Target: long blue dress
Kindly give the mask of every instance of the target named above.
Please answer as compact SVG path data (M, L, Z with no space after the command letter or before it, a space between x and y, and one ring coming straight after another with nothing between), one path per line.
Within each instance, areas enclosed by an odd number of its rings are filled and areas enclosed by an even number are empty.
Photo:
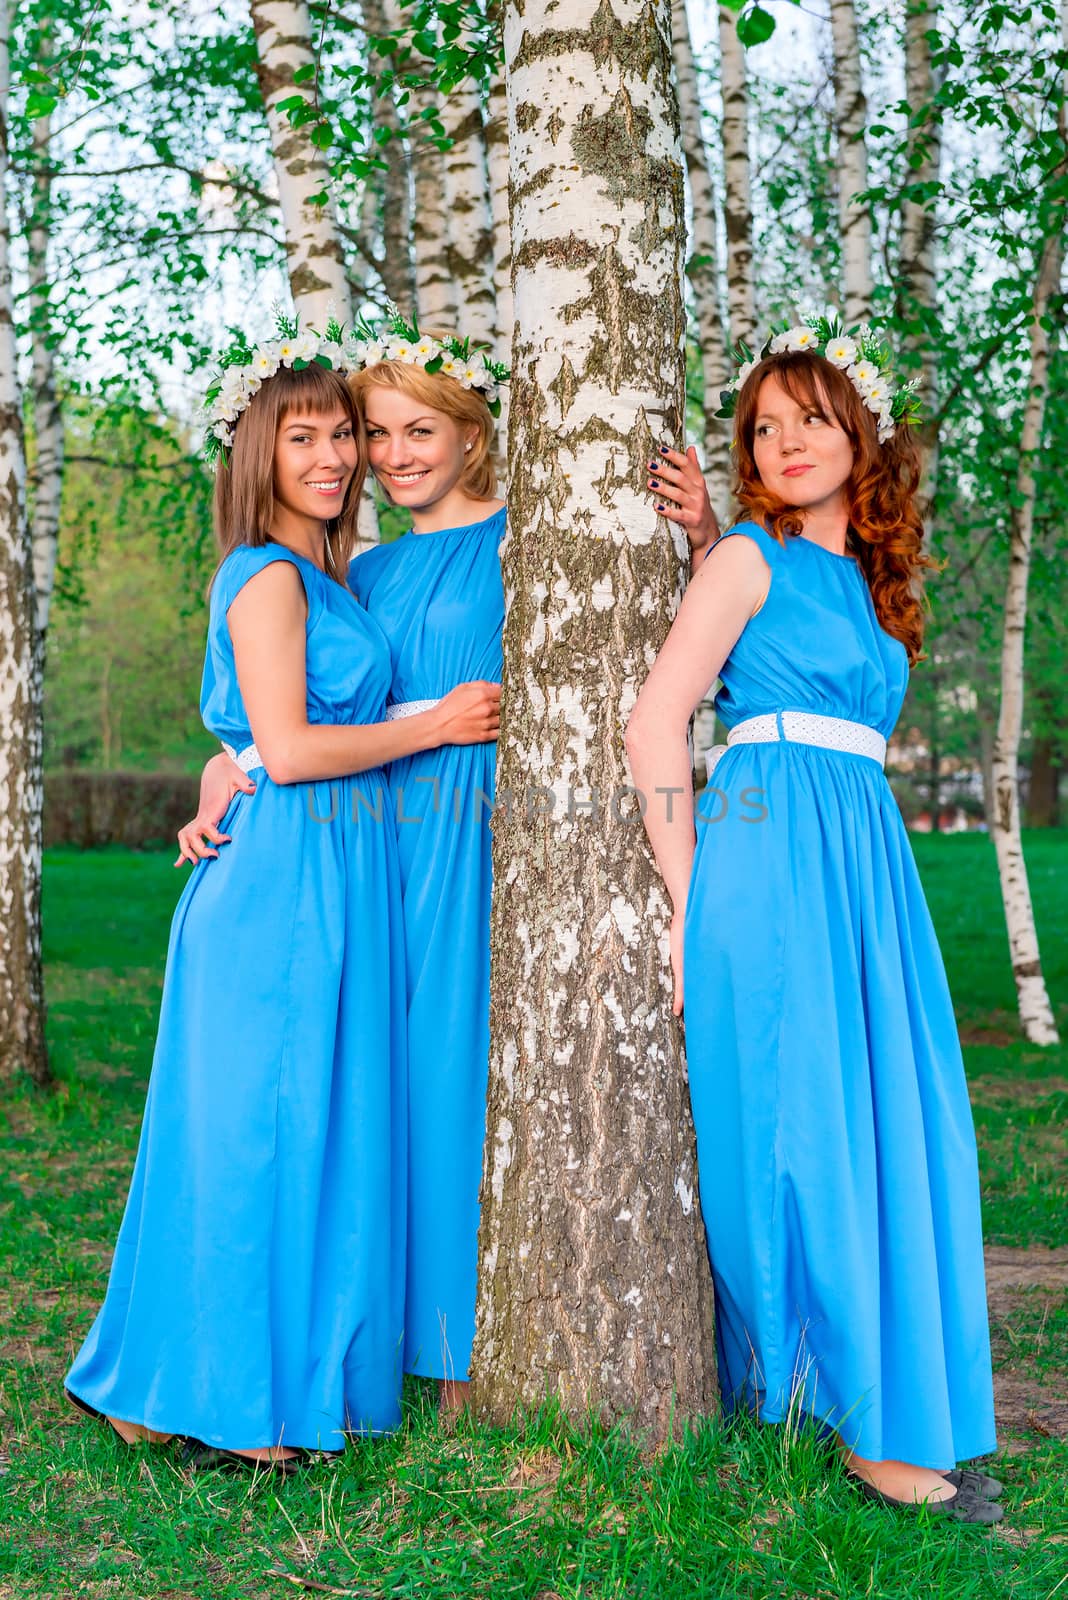
M234 840L217 858L197 864L174 913L154 1061L136 1164L103 1305L66 1381L72 1392L103 1412L231 1449L283 1445L339 1449L344 1431L387 1431L399 1422L406 1187L406 1091L402 917L397 856L385 774L380 768L332 782L276 785L257 767L255 795L237 795L221 826ZM226 612L244 584L272 561L289 561L299 570L307 596L307 707L313 723L352 724L382 720L391 671L387 642L347 589L280 545L232 551L213 582L202 703L204 723L215 736L243 750L253 742L237 681Z
M391 764L398 826L407 958L409 1057L409 1176L405 1369L413 1374L466 1379L474 1330L479 1199L485 1129L489 1036L490 815L494 793L496 744L489 743L424 750ZM506 529L504 509L472 525L406 536L357 557L349 580L390 643L393 661L392 703L438 699L465 680L500 681L504 601L498 550Z
M715 1286L720 1369L724 1400L774 1422L804 1410L830 1424L861 1456L943 1468L996 1447L975 1141L959 1041L941 956L898 807L876 759L790 741L733 745L722 757L698 805L696 850L686 914L684 1014L701 1192ZM905 648L881 628L859 563L798 537L780 543L748 522L727 534L755 541L772 569L770 592L725 662L716 707L728 728L753 715L795 709L864 723L888 737L900 712L909 674Z

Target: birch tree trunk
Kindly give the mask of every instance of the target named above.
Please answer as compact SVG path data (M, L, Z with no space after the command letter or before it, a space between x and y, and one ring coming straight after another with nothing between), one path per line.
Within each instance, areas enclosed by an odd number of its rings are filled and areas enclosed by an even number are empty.
M1024 683L1024 650L1036 487L1033 467L1042 442L1050 363L1050 333L1046 323L1051 300L1059 290L1063 263L1063 204L1060 217L1046 238L1040 256L1032 307L1029 389L1020 441L1015 494L1011 506L1009 568L1003 620L1000 703L992 764L995 810L993 830L1021 1025L1026 1039L1037 1045L1058 1044L1058 1034L1041 967L1039 947L1021 838L1018 761L1023 719ZM1065 107L1062 99L1060 122L1061 138L1065 133Z
M714 416L720 405L719 395L732 375L719 294L719 254L716 198L703 135L701 103L685 0L672 0L672 48L679 99L682 142L690 188L692 219L692 250L687 270L693 293L702 368L703 412L703 455L711 502L721 525L725 526L731 502L730 487L732 476L729 426Z
M493 237L486 141L480 95L476 86L465 83L456 86L444 97L442 115L448 136L453 141L443 158L451 275L458 299L460 331L476 342L493 346L496 333L493 274Z
M454 332L457 327L457 296L450 265L448 223L444 184L443 156L420 130L412 151L414 208L413 217L414 269L419 326ZM432 86L426 85L412 90L413 103L421 110L434 105L440 112L440 100ZM414 125L421 130L421 121L416 119Z
M906 196L903 204L899 254L899 279L905 299L901 310L906 323L905 346L913 352L918 366L925 419L919 429L924 455L924 474L921 490L921 510L930 543L939 463L938 387L938 330L936 238L936 202ZM905 23L906 98L914 118L910 137L908 182L934 195L941 178L942 119L934 103L937 87L929 34L939 26L938 0L908 0Z
M830 0L830 17L833 41L838 213L841 242L845 324L849 326L869 320L872 313L872 235L869 203L857 201L857 196L867 189L866 101L863 89L857 19L853 0Z
M756 337L753 273L752 214L748 138L749 102L744 50L738 36L736 14L721 5L718 11L723 111L722 132L724 163L729 331L732 345L742 341L751 347Z
M38 118L33 125L34 172L32 182L33 209L27 239L27 265L31 307L32 393L35 451L31 529L37 629L42 638L46 635L57 557L64 460L64 429L56 388L55 364L51 336L49 253L52 178L50 165L51 115Z
M343 323L352 321L352 298L342 245L329 192L330 170L323 153L312 143L307 126L294 128L277 106L300 89L293 77L300 68L315 67L310 18L305 0L249 0L257 47L257 76L269 126L285 236L288 275L294 304L303 322L323 331L331 309ZM377 511L369 478L361 497L358 530L361 547L379 542ZM310 203L326 193L324 204Z
M330 199L320 206L309 202L329 189L330 175L327 160L311 141L307 127L294 128L277 105L301 91L293 76L301 68L314 68L315 61L309 13L304 0L249 0L257 47L257 76L268 121L285 235L288 275L295 304L306 321L322 329L329 304L344 321L351 317L351 298L343 252Z
M506 0L505 29L512 159L515 318L510 526L502 557L506 597L503 709L495 815L491 1056L472 1401L480 1415L498 1424L554 1395L570 1418L628 1419L658 1442L716 1402L711 1283L697 1201L694 1145L678 1027L670 1013L667 898L647 849L625 761L622 728L681 596L685 553L644 497L645 464L657 443L680 439L684 424L683 189L677 121L670 83L670 0L573 0L563 15L555 0Z
M498 359L510 361L513 331L512 259L509 184L509 136L507 92L503 61L490 81L485 134L492 228L492 270L495 317L494 350ZM498 463L502 470L502 478L506 478L510 386L506 384L501 391L501 412L498 425ZM491 13L500 26L500 5L495 3Z
M378 122L393 135L381 148L381 155L387 166L377 193L381 196L380 232L382 240L381 269L382 282L387 294L408 316L415 310L415 287L411 246L412 211L409 155L401 133L400 120L393 90L376 100ZM366 30L373 38L382 38L399 26L399 12L395 5L388 7L380 0L363 0L363 13Z
M31 540L26 517L26 469L13 314L7 183L9 153L11 0L0 0L0 1083L25 1073L42 1085L50 1077L45 1043L40 917L42 849L42 652L36 617Z

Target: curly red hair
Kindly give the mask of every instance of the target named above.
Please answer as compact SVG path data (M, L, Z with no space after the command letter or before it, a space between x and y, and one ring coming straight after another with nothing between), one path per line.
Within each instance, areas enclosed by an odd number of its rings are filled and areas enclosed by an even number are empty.
M774 354L757 363L739 392L734 420L735 496L745 512L781 541L801 533L804 512L771 494L759 478L753 452L760 386L771 375L803 409L839 423L854 448L854 467L845 486L854 549L871 590L875 612L883 629L905 645L911 666L921 659L926 609L923 584L923 569L940 566L923 550L923 524L916 503L921 474L920 452L907 422L897 422L893 439L878 443L876 419L844 372L820 355L808 351Z

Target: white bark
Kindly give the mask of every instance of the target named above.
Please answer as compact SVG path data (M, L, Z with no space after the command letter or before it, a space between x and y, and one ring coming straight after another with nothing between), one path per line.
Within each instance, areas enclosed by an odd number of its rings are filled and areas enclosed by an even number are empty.
M285 233L288 275L295 305L305 321L321 329L325 324L327 308L333 305L341 321L351 320L350 290L332 203L313 205L309 201L328 189L331 177L325 156L312 144L307 126L294 129L277 104L303 91L293 80L299 68L316 65L308 6L301 0L249 0L258 53L257 74L268 122Z
M742 341L751 347L756 337L753 271L752 212L748 135L749 103L744 49L737 35L737 14L719 6L719 31L723 112L722 135L724 162L729 330L732 345Z
M415 288L411 247L412 212L409 156L400 128L400 120L393 90L377 99L378 117L381 125L394 135L380 148L387 170L374 181L368 177L366 190L375 197L375 234L381 236L381 278L388 296L409 315L415 311ZM367 32L374 37L382 38L399 26L399 9L395 4L385 5L382 0L363 0L363 12Z
M921 489L921 508L930 542L932 509L937 485L939 453L937 340L939 315L937 296L936 203L906 198L903 205L899 255L899 279L903 294L907 331L905 345L915 352L921 383L921 396L927 422L920 427L924 453L924 477ZM938 0L910 0L905 21L906 98L915 120L923 108L931 109L911 130L908 184L937 185L941 175L942 118L933 103L937 88L928 34L939 26Z
M494 345L496 332L493 274L493 237L486 141L481 100L477 87L464 82L445 95L441 114L452 144L443 157L449 241L449 262L459 304L460 331L482 345Z
M684 426L683 179L670 72L670 0L519 0L507 0L505 21L512 176L515 319L509 532L501 555L506 597L504 691L495 816L490 1083L473 1400L481 1415L500 1421L552 1394L577 1422L592 1410L664 1439L679 1422L714 1405L710 1281L694 1192L696 1177L679 1033L670 1012L666 896L645 846L624 756L622 728L677 605L683 581L685 543L651 513L644 491L645 465L657 443L679 440Z
M50 153L51 115L37 119L33 128L34 171L32 187L33 211L29 228L27 257L31 312L32 388L35 452L33 479L32 539L37 628L42 635L46 634L56 565L64 464L64 434L62 416L56 389L55 362L51 339L49 252L51 201Z
M1028 1041L1040 1045L1058 1044L1059 1038L1043 975L1021 836L1018 765L1024 702L1024 652L1036 488L1035 462L1042 445L1052 343L1046 322L1052 298L1059 292L1064 258L1063 234L1054 220L1041 250L1032 302L1029 383L1020 440L1015 493L1011 507L1009 569L1003 620L1000 705L992 764L995 811L993 829L1021 1026ZM1065 101L1068 79L1061 86L1059 132L1062 149L1068 128ZM1063 39L1068 49L1068 0L1061 0Z
M510 362L514 321L513 312L511 236L509 182L509 144L507 90L503 62L490 81L485 137L490 189L490 204L492 224L492 268L495 317L494 354L498 359ZM498 424L498 461L502 469L506 466L510 388L506 383L501 389L501 413Z
M830 0L830 16L833 42L838 212L841 243L845 325L850 326L869 320L872 312L871 215L868 202L858 202L856 197L868 188L866 138L867 107L862 82L857 18L853 0Z
M36 623L31 541L26 516L26 469L14 331L7 190L10 77L9 46L14 0L0 0L0 1081L25 1072L39 1082L47 1081L40 933L42 774L42 655Z
M725 527L731 503L730 487L732 474L729 425L714 416L720 405L720 394L733 374L720 304L718 224L716 198L703 135L701 102L685 0L672 0L672 49L678 90L682 139L690 190L692 221L692 248L687 270L693 294L702 368L704 468L712 504L721 525Z

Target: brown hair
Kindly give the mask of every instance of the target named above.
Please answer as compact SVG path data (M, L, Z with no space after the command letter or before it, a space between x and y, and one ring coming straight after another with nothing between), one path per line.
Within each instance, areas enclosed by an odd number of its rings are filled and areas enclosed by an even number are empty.
M326 523L326 574L345 584L350 560L356 547L358 507L367 467L366 452L352 395L342 375L314 361L300 372L283 366L263 383L237 421L228 461L221 457L216 474L213 509L216 540L221 562L239 544L262 547L268 540L274 515L274 457L277 434L287 415L299 408L319 417L341 408L352 422L357 449L356 467L339 514Z
M940 566L923 549L923 526L916 502L921 473L919 450L908 423L897 422L893 439L878 443L876 419L844 372L815 352L783 352L758 362L739 392L734 422L735 494L743 510L781 542L802 532L804 510L788 505L763 486L753 452L760 386L771 375L804 410L838 422L854 448L854 465L845 486L850 527L857 556L871 591L875 612L883 629L905 645L911 665L921 660L926 608L923 595L923 569Z
M490 500L497 497L497 478L491 455L495 431L494 419L480 390L463 388L456 378L436 373L431 375L418 365L387 360L349 376L349 382L364 428L366 424L366 396L369 389L376 386L402 391L431 409L444 413L462 426L476 426L478 433L458 483L460 489L474 500ZM439 331L423 329L423 333L440 340L450 336Z

